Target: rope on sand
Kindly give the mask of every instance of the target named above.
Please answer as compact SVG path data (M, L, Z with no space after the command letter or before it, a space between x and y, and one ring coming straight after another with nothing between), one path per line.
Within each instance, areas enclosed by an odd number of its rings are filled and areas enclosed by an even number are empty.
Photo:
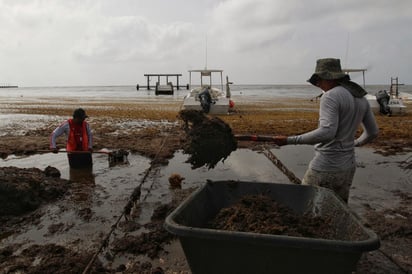
M141 188L143 184L147 178L149 174L157 162L156 161L158 157L166 142L168 135L166 135L163 140L161 145L155 156L151 162L149 167L146 170L144 175L141 180L139 184L133 191L129 198L129 199L122 212L122 213L111 227L111 229L102 242L98 250L94 254L88 264L83 271L82 274L87 274L90 270L97 257L103 249L107 247L109 243L110 238L114 231L117 227L120 221L125 215L129 214L131 209L136 201L140 198L141 192ZM145 199L150 192L150 188L154 185L152 184L148 191L148 192L144 198Z

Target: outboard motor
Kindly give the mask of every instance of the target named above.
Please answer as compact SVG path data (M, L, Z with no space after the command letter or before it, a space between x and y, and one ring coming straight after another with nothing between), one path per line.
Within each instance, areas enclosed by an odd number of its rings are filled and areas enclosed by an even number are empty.
M212 102L212 98L208 89L205 89L205 90L201 92L198 96L199 96L200 103L202 108L205 113L209 113Z
M380 108L380 113L385 115L389 115L389 117L392 113L392 112L389 106L389 101L390 97L386 90L379 90L376 95L376 99L379 104Z

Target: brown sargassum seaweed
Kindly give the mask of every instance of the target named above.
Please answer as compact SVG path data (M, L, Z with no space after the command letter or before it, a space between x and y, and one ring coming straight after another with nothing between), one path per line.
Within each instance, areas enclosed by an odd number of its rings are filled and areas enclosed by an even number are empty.
M231 153L233 151L237 149L237 142L229 125L219 118L206 116L203 112L194 110L183 110L179 112L179 116L185 123L185 130L187 135L187 139L183 147L184 153L190 155L187 162L191 164L192 169L195 169L204 166L208 167L209 169L214 168L219 161L224 161Z

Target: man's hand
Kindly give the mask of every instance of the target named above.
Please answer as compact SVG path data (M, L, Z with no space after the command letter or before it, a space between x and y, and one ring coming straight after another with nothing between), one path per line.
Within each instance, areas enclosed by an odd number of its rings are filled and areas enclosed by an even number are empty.
M279 146L287 145L287 136L277 135L279 136L274 136L273 139L274 143Z

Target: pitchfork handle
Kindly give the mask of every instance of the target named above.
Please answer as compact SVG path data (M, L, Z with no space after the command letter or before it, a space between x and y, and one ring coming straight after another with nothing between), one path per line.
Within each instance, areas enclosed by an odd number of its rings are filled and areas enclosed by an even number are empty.
M265 142L271 142L275 141L275 140L274 136L256 135L235 135L235 139L236 139L240 141L255 141L260 142L258 141Z

